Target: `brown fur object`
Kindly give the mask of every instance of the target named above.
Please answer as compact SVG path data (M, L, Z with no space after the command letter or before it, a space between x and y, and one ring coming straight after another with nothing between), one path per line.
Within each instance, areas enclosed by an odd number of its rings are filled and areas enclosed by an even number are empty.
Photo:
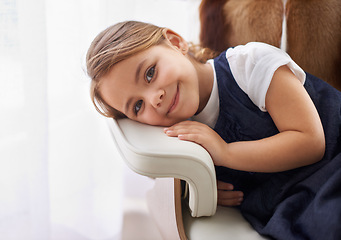
M226 49L226 43L225 38L226 34L225 19L223 7L224 7L226 0L202 0L200 7L200 21L201 25L200 34L200 41L202 46L207 47L215 51L220 52Z
M280 45L282 31L283 5L281 0L228 0L224 6L225 20L227 27L226 38L225 40L228 46L235 46L239 44L245 44L251 40L253 41L264 42L279 47Z
M287 19L288 53L303 69L325 80L340 90L341 90L341 0L289 0L287 4Z
M306 71L323 79L341 91L341 0L288 0L285 8L282 0L202 0L200 7L201 32L200 37L201 45L216 51L222 51L229 47L253 41L264 42L275 46L280 47L282 32L282 25L284 10L287 18L287 51L294 61Z

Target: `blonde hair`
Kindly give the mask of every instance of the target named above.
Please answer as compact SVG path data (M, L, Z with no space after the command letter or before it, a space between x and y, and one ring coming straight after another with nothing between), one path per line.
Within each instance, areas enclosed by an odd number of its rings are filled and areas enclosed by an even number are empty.
M125 21L109 27L97 35L89 47L86 58L87 72L92 81L91 82L90 93L93 104L98 112L107 117L111 117L117 119L126 117L123 113L113 108L104 101L99 91L100 81L101 77L105 75L115 64L153 46L161 44L165 39L163 32L164 28L159 27L151 24L134 21ZM209 50L206 51L199 47L191 44L189 50L189 55L200 62L204 62L213 57L215 54Z

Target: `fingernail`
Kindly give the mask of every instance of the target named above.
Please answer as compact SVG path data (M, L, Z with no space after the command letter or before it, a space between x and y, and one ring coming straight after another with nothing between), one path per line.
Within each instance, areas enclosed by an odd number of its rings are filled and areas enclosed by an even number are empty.
M168 128L164 128L164 132L167 133L173 131Z
M174 132L171 130L167 130L166 133L168 135L172 134Z

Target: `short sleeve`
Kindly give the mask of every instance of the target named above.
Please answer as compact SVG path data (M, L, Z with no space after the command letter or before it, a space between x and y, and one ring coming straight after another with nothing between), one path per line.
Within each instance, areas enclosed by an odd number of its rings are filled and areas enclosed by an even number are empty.
M306 75L304 71L293 61L287 53L273 46L264 43L252 42L245 45L241 45L227 50L226 55L232 73L238 85L249 97L256 106L258 106L261 111L266 111L265 100L266 94L275 71L281 66L287 65L303 85L304 84Z

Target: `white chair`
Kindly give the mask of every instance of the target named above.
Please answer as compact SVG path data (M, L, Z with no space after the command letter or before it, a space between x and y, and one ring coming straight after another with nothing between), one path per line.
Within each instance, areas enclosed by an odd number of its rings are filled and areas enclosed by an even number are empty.
M193 240L202 239L231 239L235 240L240 239L265 239L255 231L236 208L217 206L217 193L215 169L210 156L204 148L197 144L180 140L166 136L163 132L163 128L141 124L128 119L115 120L109 119L108 123L117 147L127 165L136 173L156 179L154 188L149 192L147 198L149 210L164 239L189 239ZM182 197L186 191L188 187L188 197Z

